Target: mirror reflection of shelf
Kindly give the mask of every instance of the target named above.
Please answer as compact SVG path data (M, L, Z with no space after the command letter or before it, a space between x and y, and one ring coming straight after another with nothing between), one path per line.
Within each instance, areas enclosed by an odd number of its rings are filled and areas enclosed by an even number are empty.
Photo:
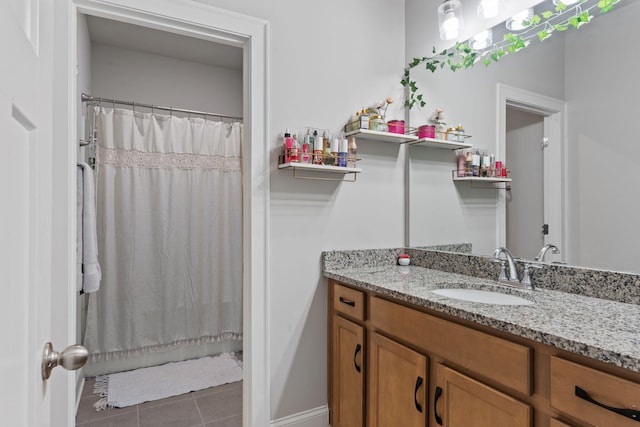
M453 150L458 149L472 148L472 144L464 142L432 138L422 138L415 141L410 141L408 145L413 146L430 147L434 148L449 149Z
M470 176L458 176L458 171L453 169L452 174L452 178L454 182L458 182L463 181L469 182L472 188L489 189L503 189L507 191L511 189L510 185L508 183L512 182L512 179L508 177L492 177ZM503 187L494 186L493 184L498 184L503 183L506 185ZM481 184L489 184L485 186Z
M512 182L512 178L498 177L484 177L470 176L466 176L462 177L454 176L453 179L455 181L471 181L484 182L493 183Z
M293 162L289 163L278 164L278 169L292 169L293 177L297 179L301 179L333 181L343 181L342 178L330 178L318 176L302 175L298 174L298 171L325 172L329 173L346 175L349 174L353 174L353 180L345 182L355 182L356 180L357 174L362 172L362 168L343 167L324 165L320 165L304 163Z
M387 142L397 143L401 144L409 142L414 142L418 140L418 137L414 135L402 134L365 129L358 129L345 133L345 137L354 136L358 138L373 140Z

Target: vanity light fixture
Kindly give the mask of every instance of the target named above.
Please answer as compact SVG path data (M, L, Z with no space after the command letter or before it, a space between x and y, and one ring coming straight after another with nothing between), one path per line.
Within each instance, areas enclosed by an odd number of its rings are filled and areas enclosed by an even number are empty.
M485 19L496 17L504 8L504 4L503 0L480 0L478 4L477 12L479 16Z
M460 0L445 0L438 8L438 17L440 36L441 40L450 40L456 38L459 34L463 27L463 23L462 6Z
M518 13L510 18L506 22L506 26L508 30L514 31L518 31L527 28L527 25L523 24L523 22L527 22L531 20L533 16L533 12L534 12L533 8L528 8Z
M477 34L471 39L470 43L470 47L474 50L480 50L484 49L492 44L492 29L488 29Z
M561 2L566 6L570 6L577 3L581 1L582 0L553 0L554 5L559 5L557 4Z

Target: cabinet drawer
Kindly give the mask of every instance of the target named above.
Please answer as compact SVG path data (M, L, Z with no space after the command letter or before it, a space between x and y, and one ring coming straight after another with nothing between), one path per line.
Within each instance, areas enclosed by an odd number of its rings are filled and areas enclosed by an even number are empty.
M629 426L637 427L640 419L640 384L632 382L610 374L553 356L550 359L550 405L556 409L593 425L624 427ZM629 416L636 415L633 419L616 413L613 409L619 409L627 412ZM579 391L577 387L583 390L588 395L578 396ZM607 405L608 409L600 405ZM593 402L588 401L589 397Z
M333 294L333 306L336 311L346 314L358 320L364 320L364 306L365 294L361 291L356 290L351 288L334 283Z
M448 321L373 296L370 300L369 315L371 322L374 327L415 345L429 352L440 356L454 364L473 372L482 373L483 377L494 381L516 391L530 395L532 387L532 355L530 348Z

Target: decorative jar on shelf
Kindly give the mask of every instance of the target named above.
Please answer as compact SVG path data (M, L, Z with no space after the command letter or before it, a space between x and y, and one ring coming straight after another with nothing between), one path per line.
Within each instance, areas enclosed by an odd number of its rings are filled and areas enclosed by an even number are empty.
M435 129L436 129L434 125L423 125L418 128L418 138L434 138L435 136Z
M371 130L377 131L386 132L388 131L388 127L381 116L377 115L372 115L370 119L369 128Z
M388 122L388 131L391 133L400 134L404 134L405 132L405 124L404 120L392 120Z

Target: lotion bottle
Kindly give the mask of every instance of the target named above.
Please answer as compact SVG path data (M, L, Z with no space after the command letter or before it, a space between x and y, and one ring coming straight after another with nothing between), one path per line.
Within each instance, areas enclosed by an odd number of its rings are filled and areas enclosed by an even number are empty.
M318 165L322 165L323 161L323 138L318 135L317 130L314 130L314 135L313 158L313 164Z
M354 136L350 136L348 140L348 146L347 163L347 167L354 168L356 167L357 159L356 155L357 151L356 139Z

